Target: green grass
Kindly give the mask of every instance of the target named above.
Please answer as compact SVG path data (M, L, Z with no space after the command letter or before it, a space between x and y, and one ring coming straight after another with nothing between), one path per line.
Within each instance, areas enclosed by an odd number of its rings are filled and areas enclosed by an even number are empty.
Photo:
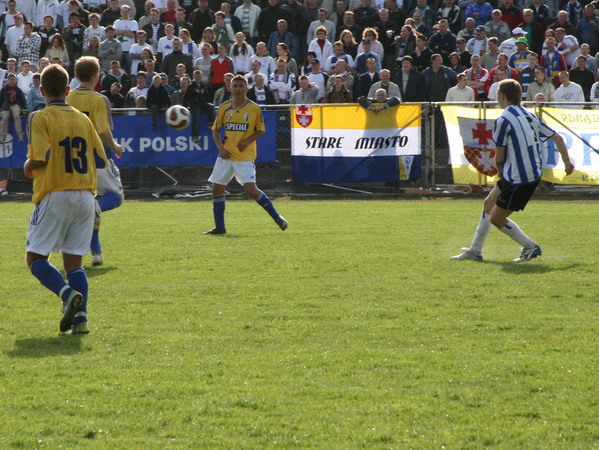
M599 448L599 347L597 337L599 305L597 264L599 205L595 202L535 201L513 218L544 248L543 258L520 264L509 262L520 253L517 245L494 229L484 251L485 263L448 261L450 256L469 244L481 209L481 200L407 200L403 201L276 201L291 226L284 234L253 201L227 202L227 236L201 236L212 225L211 202L127 202L122 208L105 214L102 233L106 266L89 270L91 335L80 337L59 334L60 301L41 286L24 266L25 235L32 204L0 202L0 267L3 299L0 303L0 448L66 447L127 448L197 447L244 448L283 447L355 448L478 448Z

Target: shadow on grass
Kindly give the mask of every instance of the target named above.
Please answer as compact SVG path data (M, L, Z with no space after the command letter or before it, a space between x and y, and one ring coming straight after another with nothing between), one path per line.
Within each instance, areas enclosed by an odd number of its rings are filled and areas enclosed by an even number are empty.
M86 272L88 278L93 278L99 276L101 276L114 270L116 270L116 267L108 266L103 266L101 267L92 267L94 268L89 267L85 268L85 272Z
M486 263L500 266L502 271L508 273L517 275L534 274L541 274L559 271L568 271L576 268L581 265L576 263L558 266L531 262L523 262L519 263L511 262L498 262L486 261Z
M81 336L65 334L53 337L48 337L24 339L19 339L15 341L14 348L4 353L9 357L14 358L40 358L76 354L80 352L82 348Z

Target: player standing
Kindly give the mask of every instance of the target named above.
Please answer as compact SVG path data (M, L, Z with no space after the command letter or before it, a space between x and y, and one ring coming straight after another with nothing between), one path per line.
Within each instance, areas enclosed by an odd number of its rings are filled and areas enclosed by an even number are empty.
M111 210L120 206L123 201L123 190L119 170L114 162L112 152L119 158L122 154L122 147L114 141L112 133L113 126L110 103L108 99L94 90L100 75L100 66L98 60L94 57L83 57L78 59L75 65L75 75L81 82L79 86L71 91L67 98L67 102L88 116L96 128L101 140L113 152L107 151L109 164L106 168L98 169L98 179L97 194L102 197L97 201L101 212ZM92 260L92 266L98 266L103 264L102 251L99 236L100 221L101 215L97 213L91 242Z
M501 81L496 95L500 106L504 110L494 124L493 136L496 146L496 165L499 170L499 180L485 200L482 214L471 245L460 254L450 258L454 260L473 260L482 261L482 247L493 225L522 246L520 257L513 260L516 262L527 261L541 255L542 251L540 246L529 238L509 216L515 211L523 210L540 182L542 171L542 141L550 139L554 142L564 163L566 176L573 172L574 167L569 158L568 152L562 137L544 123L535 115L521 106L521 85L512 79Z
M247 80L242 76L238 75L232 78L231 87L231 99L220 106L217 117L212 129L213 138L219 151L218 157L209 180L213 184L212 191L215 227L203 234L225 234L226 230L224 218L225 206L225 188L234 176L243 187L246 193L256 200L269 214L282 230L288 229L288 223L277 211L268 196L257 187L256 180L255 162L257 150L256 141L265 131L262 113L259 106L255 103L247 99ZM224 128L224 142L221 137L221 128Z
M85 333L89 331L86 317L76 327L73 323L77 309L87 303L88 291L88 281L83 266L83 256L87 253L93 229L95 206L94 193L97 181L96 168L105 166L107 162L105 151L95 128L87 117L65 102L65 97L68 92L68 74L62 66L54 64L45 68L41 75L41 91L45 98L47 108L30 114L27 129L29 145L24 170L26 176L33 177L33 200L35 208L30 220L27 236L26 261L32 273L43 285L61 298L63 303L63 313L60 323L60 332ZM68 284L57 269L47 261L51 251L61 251Z

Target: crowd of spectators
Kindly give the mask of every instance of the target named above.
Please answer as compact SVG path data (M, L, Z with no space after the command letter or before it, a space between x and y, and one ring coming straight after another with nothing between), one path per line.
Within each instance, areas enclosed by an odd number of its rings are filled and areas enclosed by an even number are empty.
M598 64L599 52L599 0L305 0L305 4L295 0L195 0L0 0L6 10L0 14L0 107L3 119L18 115L22 109L35 110L45 106L39 88L39 72L50 63L60 63L72 74L75 61L81 56L97 56L104 72L97 87L115 107L135 107L159 110L176 103L189 107L195 116L204 112L213 118L214 109L230 98L230 80L237 73L248 79L248 97L259 104L319 103L349 103L364 97L360 104L369 105L377 99L396 98L404 102L494 100L498 81L509 77L521 82L523 99L563 102L599 102ZM0 126L0 140L6 135L5 119ZM72 88L78 85L76 77L71 83Z

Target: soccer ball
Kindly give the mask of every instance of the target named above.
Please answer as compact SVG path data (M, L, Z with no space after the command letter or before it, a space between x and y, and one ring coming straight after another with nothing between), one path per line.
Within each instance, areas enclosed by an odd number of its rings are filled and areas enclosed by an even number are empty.
M166 123L172 128L176 130L181 130L185 128L189 125L191 118L190 113L188 109L182 106L178 105L173 105L167 109L166 114Z

